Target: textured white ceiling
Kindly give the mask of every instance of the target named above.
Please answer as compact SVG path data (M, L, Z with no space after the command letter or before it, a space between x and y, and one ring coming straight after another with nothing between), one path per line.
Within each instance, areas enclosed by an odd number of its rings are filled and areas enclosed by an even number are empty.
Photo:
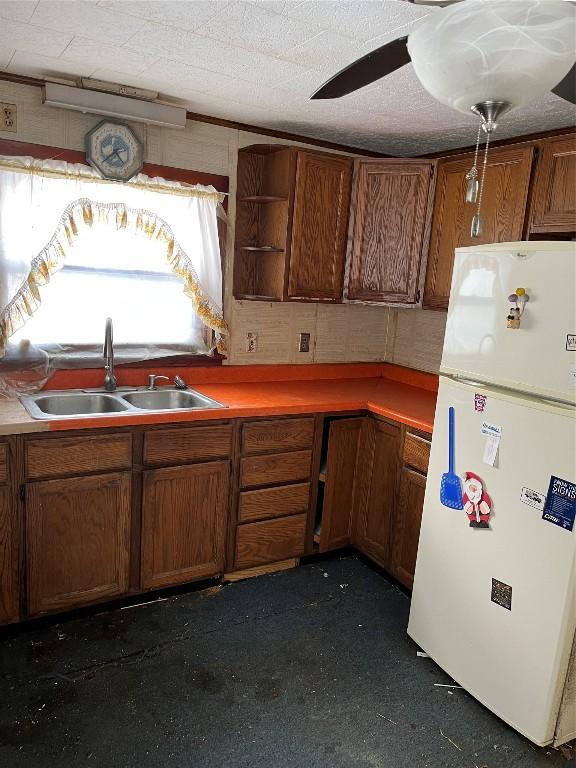
M152 89L187 106L191 111L398 155L411 155L470 145L475 141L475 120L438 104L420 87L410 64L374 85L335 101L310 102L309 95L340 68L389 40L408 33L416 20L426 14L443 12L397 0L0 0L0 71L69 80L82 75ZM573 124L576 112L572 106L551 94L540 101L508 115L499 128L498 139Z

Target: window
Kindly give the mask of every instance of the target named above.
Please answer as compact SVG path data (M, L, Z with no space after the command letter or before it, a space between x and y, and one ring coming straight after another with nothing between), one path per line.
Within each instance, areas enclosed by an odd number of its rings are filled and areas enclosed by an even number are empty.
M190 353L207 351L202 325L193 309L190 299L184 294L182 279L173 273L165 258L165 249L158 241L136 236L131 232L99 226L85 232L70 251L62 268L42 290L42 306L12 338L15 343L27 339L36 346L62 345L67 347L102 344L106 317L112 317L114 322L114 339L117 346L161 346L169 349L173 345L188 348Z

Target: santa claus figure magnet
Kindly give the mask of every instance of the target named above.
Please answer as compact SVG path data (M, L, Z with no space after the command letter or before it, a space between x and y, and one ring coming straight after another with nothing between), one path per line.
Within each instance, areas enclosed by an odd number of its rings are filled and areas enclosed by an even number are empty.
M477 528L490 528L489 524L492 508L492 501L485 489L483 481L479 476L472 472L466 472L464 480L464 490L462 499L464 508L469 520L470 527Z

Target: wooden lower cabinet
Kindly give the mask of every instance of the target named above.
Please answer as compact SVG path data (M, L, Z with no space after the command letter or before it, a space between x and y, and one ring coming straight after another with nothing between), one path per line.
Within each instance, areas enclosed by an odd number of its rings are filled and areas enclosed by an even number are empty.
M333 421L330 425L326 470L326 477L322 513L322 523L319 542L319 551L324 552L349 545L351 541L352 514L356 484L359 440L362 426L367 419L361 417Z
M426 476L407 467L402 467L398 499L394 516L392 541L391 564L391 573L406 587L411 588L413 584L421 521L426 483Z
M17 518L8 487L0 487L0 624L17 621L19 616L19 592L18 541Z
M353 542L360 551L373 559L384 568L389 570L391 561L391 530L396 501L396 494L400 463L401 425L368 417L363 425L360 441L358 487L355 496L355 528Z
M216 461L191 465L153 470L144 472L143 479L142 527L141 538L141 585L143 589L159 588L217 575L224 571L226 526L229 494L229 461Z
M304 555L307 514L299 514L277 519L245 524L238 527L236 540L235 569L241 569Z
M32 616L73 607L121 595L127 591L129 579L129 540L131 477L129 471L103 475L31 482L26 485L26 553L28 614Z

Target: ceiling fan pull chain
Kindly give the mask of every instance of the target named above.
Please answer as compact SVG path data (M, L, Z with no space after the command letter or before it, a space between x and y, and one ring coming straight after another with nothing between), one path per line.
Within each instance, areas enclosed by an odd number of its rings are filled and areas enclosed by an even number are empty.
M481 236L483 225L481 214L481 207L486 173L491 130L486 132L486 143L485 147L482 171L482 175L479 188L477 211L472 221L471 230L471 235L473 238L477 238Z
M469 172L466 175L467 186L465 199L467 203L474 203L477 201L478 189L478 178L477 165L481 132L482 126L482 120L479 121L478 131L475 152L473 165Z

